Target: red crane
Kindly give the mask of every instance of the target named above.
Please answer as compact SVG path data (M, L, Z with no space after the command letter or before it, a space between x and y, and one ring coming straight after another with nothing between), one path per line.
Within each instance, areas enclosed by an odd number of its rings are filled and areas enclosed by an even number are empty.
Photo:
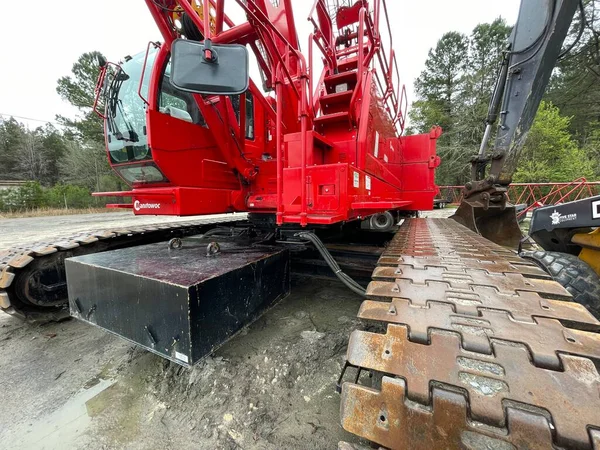
M145 0L165 42L149 44L146 52L114 65L102 60L95 109L104 119L108 157L114 170L131 185L133 191L101 194L129 197L135 214L185 215L248 211L248 220L206 218L192 223L90 233L0 252L0 309L22 317L62 312L68 297L71 316L106 329L179 364L191 367L289 293L291 272L315 275L324 267L364 299L357 317L380 325L352 332L338 386L341 393L340 419L344 429L387 448L597 448L600 441L598 351L600 321L592 315L597 305L579 303L566 288L550 278L553 273L521 258L509 247L522 238L507 193L518 157L557 59L571 51L561 49L577 7L585 24L585 5L579 0L524 0L506 52L487 118L486 132L478 155L472 159L472 179L453 219L407 219L396 229L400 216L432 207L435 193L434 172L440 162L434 151L440 128L423 135L403 136L406 114L406 93L400 82L385 0L315 1L309 19L315 28L308 41L308 58L301 52L290 0L229 0L179 0ZM249 49L261 74L262 88L249 79ZM245 20L237 25L224 13L237 6ZM317 49L324 68L317 75L313 59ZM357 279L364 271L371 281L365 289ZM365 233L365 228L397 233ZM595 221L596 209L585 211ZM581 246L593 239L584 234ZM580 213L564 210L573 219Z
M337 1L315 1L309 19L315 27L307 42L308 58L301 51L290 0L235 0L248 20L235 25L226 13L226 1L149 0L145 1L165 41L161 44L150 42L146 51L119 64L104 64L98 85L96 110L104 117L108 156L113 169L132 187L132 191L95 194L130 197L134 214L190 215L248 211L254 217L275 216L277 224L325 225L367 217L379 213L431 209L436 189L433 170L441 163L435 152L435 142L442 132L438 127L423 135L403 136L407 103L405 87L400 84L398 63L393 48L385 49L379 26L389 33L387 40L392 45L390 21L385 0L359 1L350 6ZM176 87L171 72L174 43L205 42L225 51L237 44L251 49L262 78L263 90L251 79L245 92L234 95L214 95L215 89L201 91ZM216 65L222 80L225 73L245 72L241 59L228 67L223 59ZM316 73L314 55L317 50L324 66L320 74Z

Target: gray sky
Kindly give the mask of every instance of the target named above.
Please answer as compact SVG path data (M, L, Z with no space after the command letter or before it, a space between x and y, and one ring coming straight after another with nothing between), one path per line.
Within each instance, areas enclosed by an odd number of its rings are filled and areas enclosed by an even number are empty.
M53 121L57 113L73 117L77 112L60 98L55 90L57 78L70 74L71 67L81 53L94 50L102 51L110 60L117 61L125 55L137 53L145 49L149 40L159 40L160 36L143 0L104 0L100 2L80 1L67 4L40 0L31 0L16 7L13 0L0 0L0 101L0 113ZM478 23L489 22L502 15L510 25L516 20L520 0L493 1L489 0L387 0L395 48L401 74L409 95L409 104L413 99L413 81L423 69L428 50L433 47L444 32L454 30L469 34ZM308 35L312 30L306 20L313 0L293 0L295 16L302 47L305 51ZM44 123L18 119L33 128ZM234 4L233 0L227 0L226 5Z

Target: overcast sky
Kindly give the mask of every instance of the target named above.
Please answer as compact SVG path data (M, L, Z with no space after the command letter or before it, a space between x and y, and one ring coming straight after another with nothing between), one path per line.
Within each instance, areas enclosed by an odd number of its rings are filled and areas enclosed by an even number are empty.
M0 113L49 121L55 120L56 113L74 117L76 111L56 94L56 79L70 73L71 66L82 52L100 50L111 60L116 61L128 54L134 54L146 49L148 40L159 40L160 36L143 0L102 0L94 3L88 0L68 3L43 0L30 0L16 8L14 0L0 0ZM517 17L519 0L494 1L490 0L387 0L396 52L402 77L409 94L409 104L413 99L413 81L423 69L427 54L444 32L454 30L469 34L478 23L489 22L500 16L512 25ZM306 42L311 29L306 20L313 0L293 0L295 16L302 47L306 50ZM18 119L32 127L40 126L42 122ZM226 4L234 4L233 0L227 0Z

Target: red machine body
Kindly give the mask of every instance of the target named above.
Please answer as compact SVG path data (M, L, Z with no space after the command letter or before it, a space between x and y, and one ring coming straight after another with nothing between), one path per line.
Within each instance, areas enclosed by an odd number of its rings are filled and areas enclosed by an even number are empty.
M439 127L424 135L402 136L406 114L406 92L400 81L394 49L384 50L378 24L384 20L392 43L385 0L359 1L344 5L339 1L316 0L310 16L315 32L308 37L308 59L301 54L290 0L235 0L246 14L247 21L236 25L225 15L225 0L145 0L163 36L164 44L150 43L146 52L117 65L104 66L97 87L98 100L105 93L106 108L100 114L104 117L109 160L114 170L132 186L132 191L95 194L131 197L134 214L194 215L245 211L275 215L277 224L330 224L362 218L387 210L431 210L437 189L433 175L440 162L435 150ZM238 96L209 96L178 91L170 82L170 49L174 40L183 36L191 40L197 33L217 44L242 44L252 49L263 78L263 91L252 80L247 92ZM324 68L318 78L314 74L313 50L319 49Z

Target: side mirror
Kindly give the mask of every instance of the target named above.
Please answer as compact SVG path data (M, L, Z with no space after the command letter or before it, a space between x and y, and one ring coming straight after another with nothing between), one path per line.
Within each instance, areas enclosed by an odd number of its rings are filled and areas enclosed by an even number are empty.
M236 95L245 92L249 85L249 59L246 47L239 45L212 44L208 41L200 42L182 39L178 39L173 42L171 50L171 83L177 88L183 91L202 94L227 95Z

